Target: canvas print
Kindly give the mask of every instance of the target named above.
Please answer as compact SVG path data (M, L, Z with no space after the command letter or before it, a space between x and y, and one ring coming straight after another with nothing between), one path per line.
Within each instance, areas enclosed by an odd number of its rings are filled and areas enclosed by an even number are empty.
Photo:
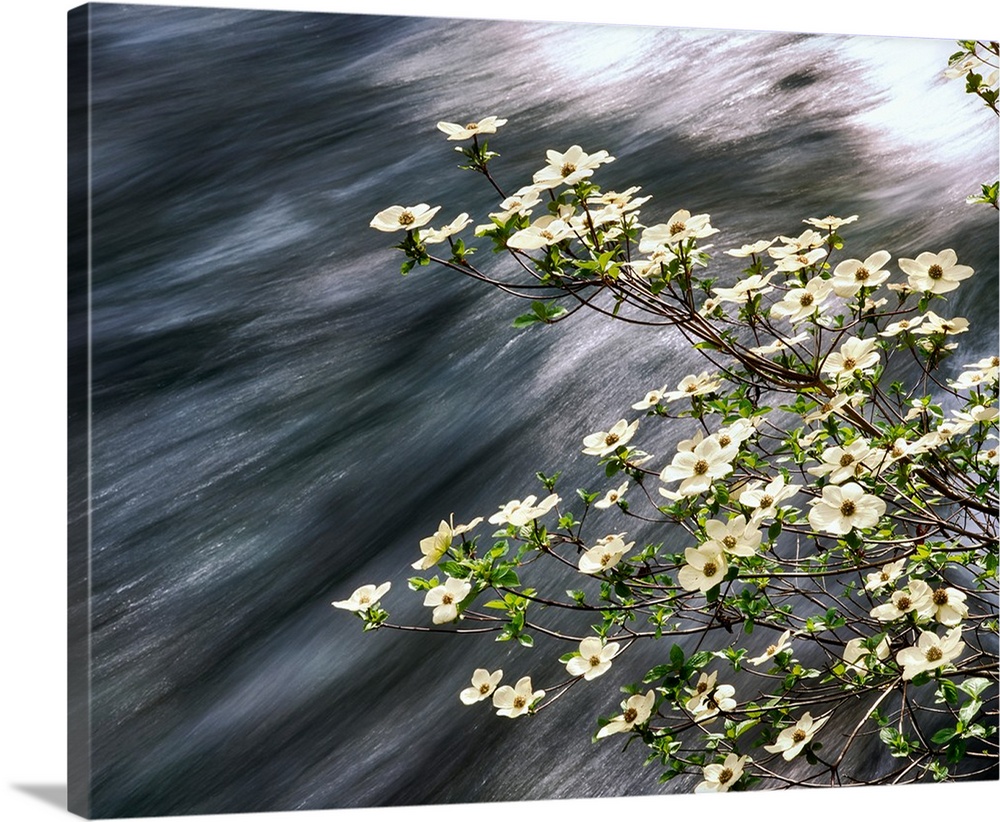
M696 793L709 814L739 808L737 793L961 782L997 779L998 165L998 42L315 13L90 3L69 13L70 808L93 818Z

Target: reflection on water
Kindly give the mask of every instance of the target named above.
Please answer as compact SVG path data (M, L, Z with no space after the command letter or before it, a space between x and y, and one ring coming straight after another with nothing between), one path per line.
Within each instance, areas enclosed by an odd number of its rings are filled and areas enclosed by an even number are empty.
M885 247L902 256L953 246L981 275L955 299L955 313L988 322L967 360L996 349L996 219L962 202L996 166L996 133L958 85L942 80L949 42L506 23L97 5L93 10L93 540L94 813L134 815L622 794L661 791L636 750L590 744L594 716L615 710L604 690L578 691L536 722L507 723L458 703L457 695L476 666L555 675L559 651L543 642L531 653L482 638L461 642L383 632L363 637L356 623L328 605L363 583L393 580L389 604L395 619L427 621L404 582L419 541L452 511L461 522L534 492L534 471L564 468L572 486L601 483L591 460L577 458L581 436L619 417L650 388L679 380L693 361L672 332L619 329L588 316L541 333L509 329L517 305L453 276L421 270L402 281L385 237L367 229L372 214L394 202L443 203L442 217L467 209L480 222L494 202L457 163L434 123L497 114L511 121L491 144L503 155L497 178L512 191L542 165L546 148L609 149L617 158L599 177L609 187L644 186L648 224L682 207L712 213L720 249L777 233L798 234L803 217L858 213L850 237L860 251ZM622 683L635 679L660 651L650 647L645 658L615 666Z

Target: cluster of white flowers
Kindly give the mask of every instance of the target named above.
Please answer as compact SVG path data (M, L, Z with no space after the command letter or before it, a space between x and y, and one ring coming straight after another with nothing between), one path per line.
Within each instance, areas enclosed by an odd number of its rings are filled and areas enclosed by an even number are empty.
M643 695L632 685L618 715L602 720L595 738L628 733L661 742L675 732L668 718L660 729L652 717L674 715L713 744L693 762L703 771L695 792L722 792L754 784L753 760L737 751L740 724L769 723L759 775L807 750L832 716L802 710L834 704L825 697L782 704L777 696L822 673L804 669L802 645L824 632L830 677L847 690L953 676L964 655L963 626L974 602L941 564L923 561L934 549L923 522L937 516L914 492L936 457L976 440L955 467L986 483L1000 464L997 397L1000 357L988 356L967 364L956 379L934 372L971 328L967 318L942 316L931 310L975 274L951 248L895 259L877 246L837 262L841 231L860 217L807 217L802 233L749 242L723 252L747 266L736 278L697 278L696 270L709 264L705 240L719 233L708 214L675 209L668 220L646 226L639 211L651 199L636 187L604 192L592 182L598 169L616 159L605 150L589 152L574 144L564 151L547 150L545 165L474 228L549 288L568 282L611 291L615 307L657 306L665 294L677 301L683 317L663 312L669 323L689 324L706 348L730 355L729 361L710 355L711 368L669 382L659 378L631 408L650 421L686 417L699 426L657 474L640 466L653 457L638 449L640 420L623 418L582 436L582 453L597 459L615 483L594 494L581 490L586 517L632 516L651 494L643 479L659 478L657 513L682 524L695 544L667 549L650 545L631 556L635 544L618 525L602 525L599 539L566 509L553 528L540 521L562 501L542 474L549 496L512 499L487 519L501 541L484 553L470 534L485 518L455 526L453 516L420 542L419 572L439 567L446 579L415 580L435 625L495 618L466 610L488 589L502 597L484 605L507 614L502 639L531 644L524 608L561 606L600 613L604 622L585 631L549 632L576 647L559 659L571 679L548 689L551 698L608 673L640 635L624 620L642 614L664 635L692 613L710 627L761 626L779 636L753 657L734 640L726 647L671 659L667 684L653 671L643 681L657 683ZM437 228L431 226L441 207L422 204L385 208L370 221L377 231L406 233L400 245L410 264L427 261L425 246L450 242L453 270L468 265L458 235L474 222L466 212ZM815 570L818 578L862 574L864 607L846 627L832 615L801 620L778 601ZM534 713L547 693L523 675L514 686L500 685L504 671L477 668L459 698L467 706L492 699L497 715L512 718ZM571 604L540 596L517 581L523 567L546 554L584 576ZM891 394L878 385L894 353L911 353L938 387L964 403L958 408L933 396ZM779 682L766 710L738 704L734 687L706 669L711 658L725 659L762 680ZM480 140L508 122L492 116L466 123L437 123L449 141L472 141L462 152L479 172L493 155ZM364 586L334 606L354 612L378 628L388 584ZM762 388L770 374L795 403L780 406L792 420L763 419ZM787 562L779 543L790 532L798 542L795 559ZM983 68L971 58L948 69L956 77ZM720 717L726 718L727 740L704 729ZM516 558L503 560L511 542L519 545ZM791 481L813 478L810 488Z

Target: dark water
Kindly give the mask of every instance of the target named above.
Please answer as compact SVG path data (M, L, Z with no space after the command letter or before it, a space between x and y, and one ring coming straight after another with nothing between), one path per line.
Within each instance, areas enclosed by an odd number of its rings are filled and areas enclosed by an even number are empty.
M997 252L995 212L962 201L997 169L997 123L941 75L950 42L270 13L106 5L93 11L93 372L93 810L96 815L138 815L604 795L662 791L638 750L590 743L595 715L614 712L618 698L603 680L535 720L510 723L456 699L475 667L556 675L560 650L541 642L533 653L481 639L361 633L359 623L329 606L364 583L390 580L393 618L427 624L427 612L404 585L419 542L451 511L460 523L537 490L534 471L566 468L569 486L604 487L591 460L577 457L581 436L617 419L650 388L677 381L694 361L671 332L614 328L587 316L540 334L510 330L516 304L445 272L420 271L403 281L387 237L367 228L373 214L392 203L444 203L443 216L469 209L480 223L494 203L475 177L455 171L457 157L433 124L496 114L510 119L497 140L500 182L514 190L542 165L546 148L608 149L618 160L600 174L607 188L639 184L655 198L643 209L649 225L681 208L712 213L718 249L803 229L804 217L861 214L848 235L860 257L884 247L900 257L953 246L978 275L951 303L983 330L968 334L965 363L996 350ZM638 678L658 648L615 666L618 685Z

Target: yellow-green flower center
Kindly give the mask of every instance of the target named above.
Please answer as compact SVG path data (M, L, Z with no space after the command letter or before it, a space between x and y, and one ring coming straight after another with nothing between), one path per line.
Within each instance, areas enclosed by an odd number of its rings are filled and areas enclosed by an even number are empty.
M699 475L703 475L707 473L709 469L709 463L705 460L698 460L693 467L694 474Z
M807 735L802 729L796 728L792 735L792 739L794 743L798 743L802 742L806 739Z
M733 775L733 771L729 768L723 768L718 777L718 782L721 784L726 784L732 779Z
M902 611L906 611L910 608L912 603L910 597L906 595L901 595L897 601L897 608Z
M703 572L706 577L712 577L718 572L718 567L716 563L710 561L705 563L703 567Z
M933 646L927 650L925 656L929 662L936 662L942 659L943 653L941 649L937 646Z
M844 453L840 458L839 463L841 467L846 467L850 465L854 462L854 456L848 453Z
M619 438L618 434L612 433L608 433L605 438L605 444L609 446L613 445L618 442Z
M489 683L483 683L479 688L479 694L485 695L489 692L491 687Z
M732 550L736 547L738 542L736 538L732 535L728 535L722 539L723 545L728 549Z
M724 448L731 444L732 440L728 435L723 434L719 436L718 441L720 446Z
M407 226L413 224L416 219L412 212L405 210L399 215L398 220L399 224L403 226Z
M526 697L519 695L514 697L513 704L513 708L520 709L524 707L526 703Z
M473 131L478 129L478 123L468 123L465 127L466 131L467 130Z
M862 266L857 269L855 273L855 277L856 281L863 282L867 280L870 276L870 272L866 268Z
M777 646L772 644L773 645L769 645L765 652L767 656L772 656L777 653Z
M810 306L814 301L814 296L807 292L802 294L799 301L801 306L806 307Z
M686 224L681 221L677 221L669 226L669 234L673 236L682 232L686 229Z
M857 362L854 358L850 357L844 357L843 364L844 370L853 370L857 364Z
M769 495L765 495L761 497L759 507L762 508L769 508L774 503L774 499Z
M940 606L948 604L949 599L947 590L942 588L934 591L932 595L932 600L935 605Z
M601 664L601 660L599 656L593 655L588 660L591 667L597 667Z
M606 566L612 561L613 555L609 553L601 555L600 563L602 567Z
M454 600L452 594L445 593L442 597L442 604L447 605L453 604Z
M944 273L942 268L940 265L934 264L929 267L927 273L928 277L934 280L942 279Z
M574 173L577 170L575 165L571 163L565 163L562 167L560 172L562 177L567 177Z
M843 516L848 517L853 516L856 512L856 507L853 501L848 500L843 502L840 508L840 511Z

